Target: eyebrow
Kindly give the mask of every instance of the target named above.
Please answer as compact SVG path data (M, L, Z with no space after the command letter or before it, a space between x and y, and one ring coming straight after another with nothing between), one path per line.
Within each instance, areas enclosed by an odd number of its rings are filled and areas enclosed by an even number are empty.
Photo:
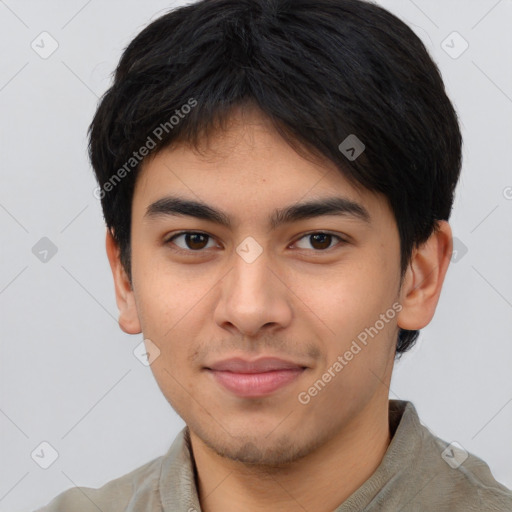
M352 218L371 225L371 217L367 209L362 205L346 197L328 197L295 204L286 207L274 210L269 220L269 227L272 231L282 225L298 221L322 216L335 215ZM202 202L175 196L166 196L154 202L148 206L144 217L150 219L155 219L164 216L189 216L213 222L232 230L233 224L229 216L223 211Z

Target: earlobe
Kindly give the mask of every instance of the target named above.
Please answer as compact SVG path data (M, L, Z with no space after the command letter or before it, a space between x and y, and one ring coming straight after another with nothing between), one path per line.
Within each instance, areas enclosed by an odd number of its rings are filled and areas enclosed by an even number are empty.
M135 301L134 292L125 270L120 260L120 250L110 230L107 228L106 239L106 250L113 276L116 296L116 301L119 311L119 325L122 330L128 334L138 334L142 332Z
M403 329L416 330L423 328L430 323L434 315L450 260L453 247L452 233L448 221L438 221L436 229L427 241L418 248L414 249L404 280L400 293L400 301L402 308L397 318L398 326Z

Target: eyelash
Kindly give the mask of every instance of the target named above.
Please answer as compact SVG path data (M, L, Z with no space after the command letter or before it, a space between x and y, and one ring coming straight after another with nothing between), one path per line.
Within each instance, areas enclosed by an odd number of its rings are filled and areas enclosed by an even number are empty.
M303 235L295 240L294 244L303 239L317 234L326 235L339 240L338 245L343 245L349 243L345 239L338 235L329 232L321 231L313 231ZM164 243L167 245L180 236L190 234L197 234L206 236L209 239L207 243L214 238L213 236L201 231L183 231L176 233L166 239ZM172 250L179 253L196 254L200 254L205 252L205 249L194 250L190 249L185 249L175 246ZM336 247L335 245L326 249L311 249L311 251L318 253L325 253ZM298 249L302 251L310 251L307 249Z

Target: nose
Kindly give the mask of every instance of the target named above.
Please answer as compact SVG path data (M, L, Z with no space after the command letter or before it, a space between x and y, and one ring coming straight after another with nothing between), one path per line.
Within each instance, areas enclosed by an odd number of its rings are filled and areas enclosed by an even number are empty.
M290 303L292 292L287 286L285 277L280 275L276 268L271 268L269 260L264 252L254 261L249 263L237 254L234 254L234 266L221 281L221 290L220 297L215 310L215 322L224 329L235 329L247 337L256 336L263 330L276 330L286 327L290 324L293 312Z

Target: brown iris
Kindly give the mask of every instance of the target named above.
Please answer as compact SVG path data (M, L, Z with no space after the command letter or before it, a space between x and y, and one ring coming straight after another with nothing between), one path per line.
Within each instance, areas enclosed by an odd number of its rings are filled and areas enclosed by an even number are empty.
M317 249L325 249L329 247L331 243L331 241L332 235L328 234L327 234L317 233L319 234L314 234L310 235L310 239L312 246L316 248ZM314 244L316 243L314 242L318 242L319 246Z
M198 233L190 233L185 235L186 245L191 249L199 250L204 248L207 245L209 236L204 234Z

